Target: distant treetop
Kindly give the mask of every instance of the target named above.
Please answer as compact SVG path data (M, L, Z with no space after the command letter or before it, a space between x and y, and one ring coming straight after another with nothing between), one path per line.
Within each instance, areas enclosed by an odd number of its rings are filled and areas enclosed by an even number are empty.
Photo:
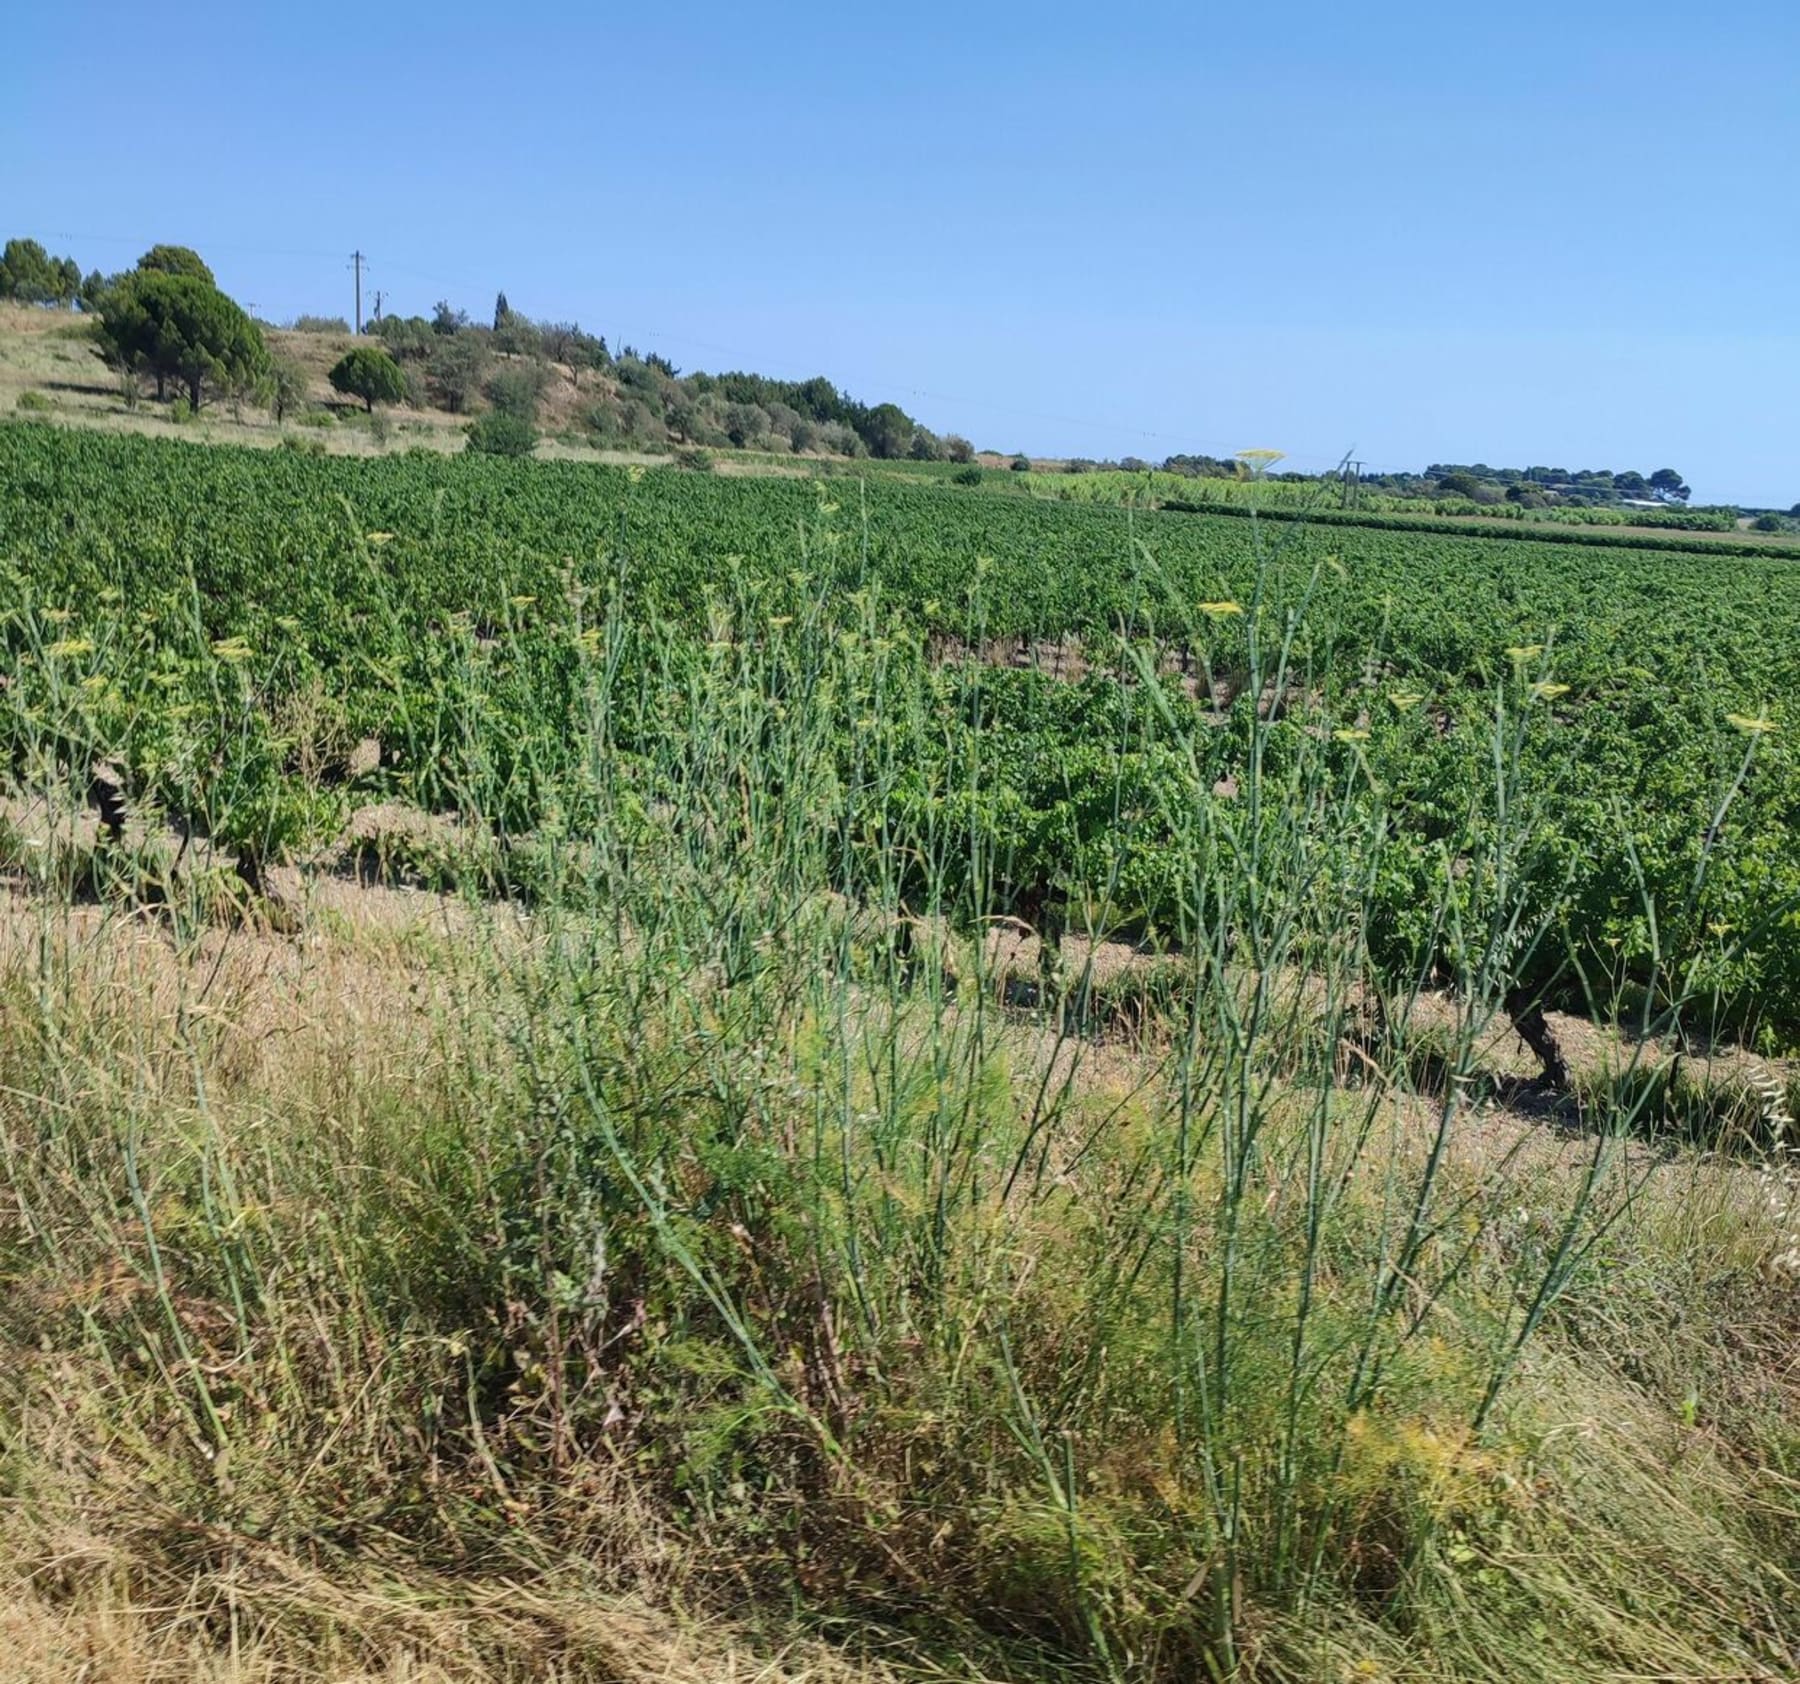
M188 277L202 281L209 286L216 287L217 283L213 272L193 249L177 245L159 244L154 246L141 257L136 267L139 273L156 272Z
M0 296L26 303L72 305L80 294L81 278L79 267L72 258L53 258L38 241L30 239L10 239L0 254Z

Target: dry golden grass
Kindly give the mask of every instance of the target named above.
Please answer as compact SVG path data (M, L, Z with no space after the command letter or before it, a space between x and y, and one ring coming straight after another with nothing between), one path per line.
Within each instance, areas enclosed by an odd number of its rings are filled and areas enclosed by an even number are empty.
M34 1538L29 1552L0 1546L0 1661L7 1684L537 1684L876 1684L894 1676L873 1664L854 1665L821 1644L760 1644L718 1623L690 1619L580 1582L575 1576L448 1580L417 1570L402 1576L327 1574L288 1553L243 1537L229 1541L226 1565L179 1583L162 1572L152 1594L130 1549L90 1531Z
M30 1476L0 1488L0 1676L33 1684L75 1678L106 1684L509 1684L516 1679L661 1684L720 1679L796 1684L918 1675L847 1663L822 1645L738 1630L686 1613L690 1545L624 1483L535 1495L513 1559L454 1571L397 1541L312 1553L212 1528L161 1499L126 1453L115 1459L85 1415L81 1361L52 1355L32 1396L60 1401L30 1426ZM348 1162L360 1159L357 1113L370 1094L416 1093L423 1105L500 1052L448 1041L463 1000L491 982L496 956L525 952L535 933L519 914L323 875L287 884L300 926L285 934L250 923L177 937L165 919L11 893L0 899L0 980L55 978L58 1023L103 1047L71 1080L120 1083L137 1109L162 1091L173 1118L192 1101L196 1061L223 1134L250 1142L263 1130L346 1130ZM1520 1414L1539 1436L1441 1470L1444 1478L1509 1482L1496 1499L1521 1529L1518 1545L1492 1549L1481 1569L1561 1618L1576 1619L1636 1677L1653 1656L1665 1677L1777 1680L1779 1667L1707 1650L1738 1616L1731 1588L1781 1570L1756 1560L1727 1518L1777 1498L1733 1411L1771 1420L1800 1407L1800 1371L1780 1351L1779 1282L1762 1298L1740 1297L1728 1399L1708 1391L1686 1421L1661 1396L1712 1355L1665 1332L1645 1336L1636 1378L1565 1345L1535 1348L1519 1376ZM1117 1164L1165 1125L1167 1046L1064 1038L1021 1015L1000 1029L996 1052L1020 1112L1044 1083L1071 1085L1075 1126L1047 1155L1051 1200L1013 1199L983 1218L1003 1234L1007 1277L980 1290L1027 1296L1066 1271L1070 1233L1121 1196ZM1753 1280L1778 1236L1765 1179L1751 1163L1641 1150L1619 1155L1602 1189L1609 1200L1636 1184L1622 1248L1681 1278ZM1502 1176L1518 1187L1521 1234L1549 1220L1592 1152L1591 1140L1495 1105L1471 1111L1446 1142L1445 1196L1453 1200ZM1439 1112L1430 1096L1385 1091L1341 1094L1347 1114L1370 1105L1385 1144L1358 1174L1371 1202L1389 1165L1414 1165L1430 1150ZM1369 1626L1320 1644L1330 1668L1306 1674L1291 1659L1259 1676L1443 1679L1465 1675L1409 1666L1408 1647ZM1604 1543L1618 1558L1572 1571L1543 1555L1544 1523L1566 1515L1572 1551ZM1438 1454L1428 1424L1400 1422L1393 1441L1368 1446L1372 1466ZM1655 1542L1651 1613L1634 1613L1632 1538ZM1136 1453L1124 1442L1095 1452L1127 1472ZM1696 1604L1691 1632L1666 1611L1676 1595ZM1264 1195L1273 1209L1297 1191L1273 1173ZM1299 1087L1271 1104L1300 1116L1310 1097ZM1471 1626L1485 1618L1472 1580Z
M29 1427L36 1470L28 1496L0 1485L0 1675L11 1684L177 1684L504 1684L515 1679L663 1684L726 1678L784 1684L876 1678L816 1646L806 1651L770 1647L579 1580L578 1562L549 1575L522 1559L518 1578L439 1577L421 1566L324 1570L272 1545L155 1510L155 1499L80 1431L79 1375L73 1365L45 1388L65 1406ZM138 1105L161 1088L172 1107L191 1102L191 1071L171 1052L182 1041L201 1062L207 1083L240 1129L297 1106L325 1119L354 1112L357 1096L382 1089L424 1092L446 1079L437 1033L468 980L457 967L468 952L468 910L444 897L321 877L304 885L302 931L283 935L250 924L178 942L162 917L90 906L58 907L14 890L0 894L0 979L47 972L57 980L59 1022L106 1025L108 1072L131 1085ZM654 1526L621 1491L604 1500L611 1533L651 1540ZM653 1543L639 1565L645 1582L663 1581ZM483 945L506 939L506 915L482 926ZM60 1465L82 1473L61 1481L43 1471Z

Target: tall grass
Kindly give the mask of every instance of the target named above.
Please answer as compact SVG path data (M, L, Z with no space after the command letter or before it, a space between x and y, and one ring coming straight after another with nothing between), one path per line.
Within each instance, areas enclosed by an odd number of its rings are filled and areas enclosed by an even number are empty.
M1772 1368L1745 1354L1736 1385L1703 1349L1657 1375L1622 1368L1653 1279L1705 1266L1722 1303L1660 1283L1755 1346L1794 1326L1791 1289L1756 1273L1783 1231L1736 1164L1668 1168L1634 1144L1655 1085L1623 1078L1570 1135L1499 1114L1486 1061L1510 989L1556 930L1560 896L1527 862L1537 815L1520 769L1529 674L1496 688L1487 783L1448 843L1411 974L1370 957L1392 822L1373 777L1317 702L1335 656L1308 577L1275 550L1242 614L1240 702L1223 725L1167 675L1170 652L1219 642L1145 567L1144 612L1161 636L1118 643L1113 840L1052 883L1023 882L991 806L990 673L974 658L940 672L870 589L843 601L728 577L698 640L572 579L564 604L583 703L558 742L506 735L507 636L454 643L441 694L408 698L402 727L443 742L441 799L471 839L462 900L395 939L315 908L298 937L258 928L258 897L202 895L188 859L142 847L128 876L45 870L9 911L0 1042L0 1332L7 1354L0 1450L19 1571L39 1571L68 1525L111 1531L147 1595L250 1582L269 1551L329 1570L565 1583L737 1611L773 1642L801 1626L897 1667L1114 1678L1783 1676L1791 1668L1800 1453ZM318 1668L392 1655L392 1600L327 1617L266 1592L205 1607L207 1643L287 1642ZM1180 889L1181 922L1113 978L1096 976L1097 944L1134 922L1125 880L1149 842ZM244 779L219 775L203 832L275 858L281 813L238 810L269 739L247 726ZM88 715L72 689L66 717L11 722L43 799L57 801ZM1128 764L1152 749L1189 767L1180 800L1138 804ZM1035 969L1009 975L994 920L1025 908L1044 927ZM1640 1043L1679 1032L1686 982L1659 975ZM1206 774L1218 730L1243 733L1243 778L1219 795ZM220 717L256 707L227 651L213 654ZM1667 1411L1667 1389L1705 1371L1731 1399ZM521 786L555 793L547 826L509 834ZM458 1651L471 1676L524 1664L496 1638ZM951 719L977 725L950 759L935 751ZM612 1676L571 1639L568 1676ZM978 578L964 647L983 646ZM63 859L115 857L70 835Z

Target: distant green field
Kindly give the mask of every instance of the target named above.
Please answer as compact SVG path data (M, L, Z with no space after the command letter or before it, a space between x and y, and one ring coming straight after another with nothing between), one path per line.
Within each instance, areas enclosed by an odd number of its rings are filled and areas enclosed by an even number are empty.
M1571 505L1530 508L1505 502L1485 503L1462 497L1408 497L1359 486L1348 508L1342 488L1329 476L1308 479L1196 477L1153 468L1130 471L1105 467L1074 472L1055 464L1021 474L1002 468L981 468L981 489L1059 502L1111 504L1147 508L1178 505L1241 511L1303 513L1349 522L1398 517L1424 522L1455 519L1556 533L1566 529L1668 533L1672 539L1707 533L1766 548L1767 541L1741 532L1729 510L1671 508L1645 511ZM857 462L836 470L878 477L951 480L958 470L951 463Z

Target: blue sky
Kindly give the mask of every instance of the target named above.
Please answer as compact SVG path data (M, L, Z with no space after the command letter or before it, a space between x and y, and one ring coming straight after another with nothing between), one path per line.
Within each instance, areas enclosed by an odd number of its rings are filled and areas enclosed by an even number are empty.
M361 246L391 310L427 312L440 296L485 315L498 288L529 315L572 319L690 366L828 375L869 402L893 397L930 424L997 448L1100 456L1276 446L1310 469L1353 450L1374 467L1440 461L1680 469L1702 498L1788 506L1800 497L1800 4L1771 0L1698 7L1667 0L1530 0L1475 10L1422 3L976 8L388 4L265 6L91 3L17 8L0 68L0 236L30 233L89 267L122 268L158 239L196 245L230 291L270 319L351 309L347 253Z

